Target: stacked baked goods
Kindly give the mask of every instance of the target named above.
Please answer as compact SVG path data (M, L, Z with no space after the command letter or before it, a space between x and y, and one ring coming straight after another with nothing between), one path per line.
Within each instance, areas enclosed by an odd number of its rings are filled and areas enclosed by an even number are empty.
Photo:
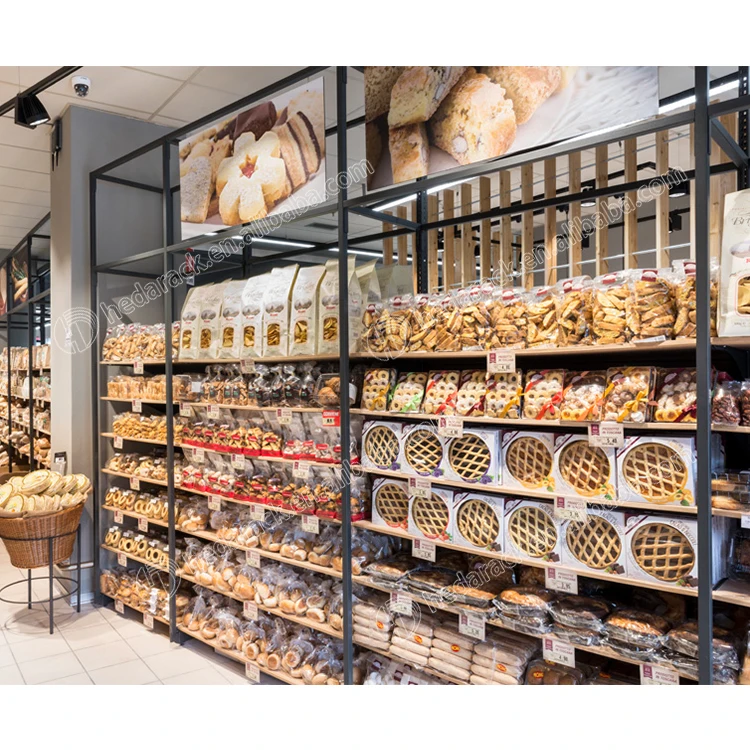
M163 619L168 619L170 602L170 587L168 575L155 571L150 572L148 576L121 568L103 570L100 577L100 588L103 594L141 612L146 612ZM180 588L175 592L174 599L175 612L178 618L182 617L190 601L188 589Z
M83 474L62 475L43 468L23 476L13 476L4 484L0 486L0 513L7 515L32 514L37 515L54 513L85 502L87 496L91 489L90 480Z

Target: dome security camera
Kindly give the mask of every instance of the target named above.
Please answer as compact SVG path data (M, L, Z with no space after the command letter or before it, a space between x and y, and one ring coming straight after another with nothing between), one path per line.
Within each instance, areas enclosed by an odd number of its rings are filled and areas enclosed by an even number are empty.
M74 76L72 79L72 86L77 96L82 98L87 97L90 90L91 81L88 77L82 76Z

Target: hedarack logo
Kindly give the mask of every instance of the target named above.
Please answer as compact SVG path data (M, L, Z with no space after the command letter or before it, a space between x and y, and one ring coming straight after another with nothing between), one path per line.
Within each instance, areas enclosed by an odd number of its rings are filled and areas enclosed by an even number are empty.
M85 352L96 342L98 331L98 320L93 311L87 308L77 307L68 310L55 320L53 331L53 337L57 347L68 354L76 354Z

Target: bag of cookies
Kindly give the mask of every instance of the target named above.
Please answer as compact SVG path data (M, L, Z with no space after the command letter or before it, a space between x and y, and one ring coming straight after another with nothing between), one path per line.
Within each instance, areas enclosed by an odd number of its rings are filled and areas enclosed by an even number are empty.
M563 394L560 412L562 421L600 421L602 408L607 382L607 371L585 371L578 373L569 373Z
M490 324L491 328L487 344L487 349L510 348L522 348L526 347L527 331L527 316L526 291L520 288L508 289L502 289L498 287L493 292L492 299L489 305Z
M653 269L640 269L631 271L634 305L634 314L630 323L634 340L665 340L671 338L676 321L676 315L673 295L672 280L674 276L670 271Z
M291 333L289 355L315 354L317 341L318 305L318 299L321 282L325 273L325 266L304 266L299 269L292 296Z
M485 382L487 374L485 370L468 370L462 372L458 391L455 400L456 408L455 413L462 416L483 416L484 412L486 389L486 384Z
M565 376L565 370L532 370L526 373L526 381L524 391L524 400L523 415L526 419L549 420L560 419L560 406L562 401Z
M427 381L427 374L422 372L405 372L400 375L392 396L389 408L389 412L408 413L419 412L425 392L425 388Z
M296 263L285 267L277 267L272 270L263 297L263 347L262 356L271 357L276 356L283 357L288 355L289 345L290 306L292 291L299 267Z
M316 354L335 354L339 352L339 331L341 315L339 296L339 272L337 260L328 260L325 265L325 274L321 283L319 295L319 307L318 344ZM347 300L349 320L349 342L350 350L354 349L360 334L362 303L360 286L356 274L355 260L349 257L347 266L349 295Z
M478 350L485 349L491 334L489 310L487 306L492 298L493 287L488 284L483 285L476 285L463 289L459 289L455 294L455 303L461 315L461 327L459 332L462 350Z
M750 254L750 189L727 194L724 199L724 214L721 256L721 266L720 285L721 293L718 329L719 336L746 336L750 331L750 273L748 261Z
M217 359L220 345L221 311L225 283L208 286L201 302L199 349L199 358L206 359Z
M651 367L627 367L623 368L610 368L607 372L607 387L605 392L601 420L606 421L629 422L643 423L650 421L650 413L656 376L656 369Z
M224 288L221 312L221 329L218 359L240 359L242 352L242 297L244 288L248 282L244 280L228 282Z
M442 370L429 372L422 409L425 414L444 415L456 415L456 398L461 377L459 371Z
M678 369L663 370L659 373L654 412L654 419L658 422L695 422L697 418L697 381L695 368L676 368Z
M558 343L558 332L556 299L551 287L547 286L535 287L527 293L526 298L527 319L526 342L527 348L555 347Z
M392 368L374 368L366 371L364 381L361 400L361 408L371 411L386 411L390 394L396 382L396 370Z
M725 380L716 384L712 395L711 408L711 418L712 424L719 425L739 425L741 421L740 400L740 396L742 388L742 383L735 381Z
M594 289L592 279L588 276L580 276L558 282L552 289L557 302L557 316L558 334L557 345L563 347L591 343L592 303L592 298Z
M608 345L626 343L630 340L633 330L638 328L638 319L634 312L634 302L629 272L621 271L596 277L593 282L594 288L592 302L592 322L593 344Z
M199 358L200 344L201 312L203 299L211 287L211 285L190 288L183 305L180 318L181 326L180 350L179 359L195 359Z
M516 372L487 374L485 384L486 388L485 403L485 416L495 418L519 419L521 415L521 399L523 392L523 379L521 370L517 368Z
M241 309L242 319L242 334L240 358L251 358L263 356L263 296L270 279L270 272L248 279L242 291Z
M696 271L695 262L690 260L677 260L672 263L674 275L674 281L673 285L676 311L676 317L673 333L674 338L696 338L697 332L696 303ZM712 259L710 270L710 293L711 337L717 336L717 313L719 265Z

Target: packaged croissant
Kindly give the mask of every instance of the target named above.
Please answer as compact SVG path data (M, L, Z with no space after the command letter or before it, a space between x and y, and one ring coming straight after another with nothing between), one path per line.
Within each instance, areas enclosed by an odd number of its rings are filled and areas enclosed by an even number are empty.
M631 270L634 305L634 314L630 324L634 340L663 340L670 339L676 322L676 315L671 277L675 275L667 270L647 269Z
M695 368L677 368L675 369L663 370L659 372L654 411L654 419L658 422L697 422L697 381Z
M560 407L563 395L565 375L565 370L532 370L527 372L524 393L523 417L527 419L546 420L553 420L560 419Z
M589 276L581 276L559 281L552 289L557 302L557 345L561 347L574 346L580 344L590 344L592 339L591 327L592 323L592 300L594 292L593 282Z
M607 372L607 387L604 398L604 404L601 417L603 421L631 422L642 423L650 421L650 413L657 368L649 367L626 367L624 368L610 368Z
M593 284L594 288L592 298L592 321L591 326L594 345L608 345L626 343L631 339L633 330L638 330L638 320L634 310L634 302L629 272L622 271L603 275L594 279Z
M461 375L459 371L451 370L437 370L429 373L422 406L422 410L425 414L442 415L454 415L456 411L456 401Z
M526 293L524 289L506 289L496 288L493 292L492 298L489 308L491 329L486 349L506 348L525 348L527 338L527 314Z
M527 294L527 321L526 344L527 348L556 347L558 342L557 303L552 287L546 286L532 288Z

